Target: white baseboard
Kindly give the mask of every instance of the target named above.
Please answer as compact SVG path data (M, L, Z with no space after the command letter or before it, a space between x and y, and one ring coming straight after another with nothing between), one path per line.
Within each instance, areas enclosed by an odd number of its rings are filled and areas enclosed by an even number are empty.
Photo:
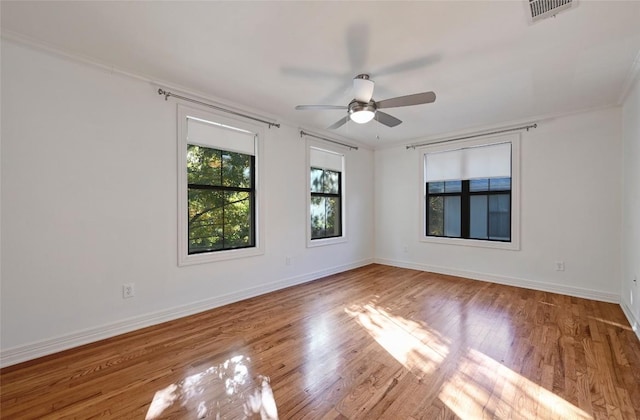
M201 312L232 303L292 286L305 283L338 273L368 265L373 263L373 259L366 259L352 263L333 267L269 283L232 293L203 300L180 306L138 316L112 323L67 334L62 336L0 351L0 367L5 367L97 341L146 327L158 324Z
M374 262L380 264L448 275L512 286L567 295L612 303L620 303L620 296L614 293L600 291L542 282L518 278L509 277L485 273L462 270L395 260L376 258Z
M626 317L632 328L639 340L640 340L640 320L634 316L634 315L631 309L627 306L626 302L622 301L620 305Z

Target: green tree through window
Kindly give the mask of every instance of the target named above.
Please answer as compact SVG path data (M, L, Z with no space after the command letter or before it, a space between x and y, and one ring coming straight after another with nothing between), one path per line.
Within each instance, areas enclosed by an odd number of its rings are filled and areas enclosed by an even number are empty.
M341 203L342 199L341 184L341 172L311 167L310 176L311 206L310 210L311 221L311 240L316 239L338 237L342 235L341 216Z
M187 145L188 218L188 253L192 254L250 247L255 246L255 174L255 160L254 156L195 145Z

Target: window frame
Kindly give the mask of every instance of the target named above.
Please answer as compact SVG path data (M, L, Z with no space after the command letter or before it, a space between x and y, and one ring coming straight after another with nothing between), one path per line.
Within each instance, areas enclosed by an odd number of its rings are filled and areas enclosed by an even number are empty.
M419 161L420 199L420 225L419 242L430 243L488 248L511 250L520 250L520 157L521 137L519 133L496 136L489 136L472 139L429 145L417 148ZM464 148L483 146L511 142L511 241L504 241L437 236L427 236L427 206L426 202L427 196L427 185L425 173L425 154L448 151Z
M262 163L264 130L261 126L250 123L196 107L177 104L177 157L178 183L177 187L178 213L178 236L177 240L178 266L185 266L254 256L264 254L264 195L262 191L263 167ZM253 160L254 170L254 186L253 230L255 235L254 246L189 254L188 237L188 193L189 189L187 175L187 147L189 143L187 137L187 116L224 125L248 131L254 134L254 156ZM216 147L204 145L213 149ZM225 150L223 147L217 150Z
M494 190L490 189L490 179L508 179L506 178L482 178L487 180L487 190L478 190L474 191L470 187L471 180L455 180L460 183L460 191L446 191L446 180L445 183L445 190L442 192L428 193L430 182L425 182L425 207L426 211L425 218L425 226L429 226L429 215L431 208L426 202L428 198L435 197L442 197L446 203L446 197L458 197L460 200L460 224L461 236L433 235L424 234L429 237L439 237L463 239L471 239L495 242L510 242L511 239L507 240L503 239L482 239L471 236L471 202L473 197L483 196L487 198L487 233L490 229L489 222L490 214L489 205L490 207L489 198L499 196L509 196L509 218L511 218L512 209L511 196L511 188ZM425 227L425 232L429 229ZM509 220L509 226L511 225Z
M210 191L222 193L231 192L240 192L248 194L250 206L249 211L249 216L251 220L250 232L251 244L246 246L231 247L214 250L202 250L195 252L188 250L188 254L192 255L213 252L222 252L228 250L247 248L253 248L255 245L255 180L255 155L249 155L237 152L233 152L219 148L216 148L193 144L188 142L186 147L195 146L204 148L218 152L222 155L225 153L234 153L249 157L249 168L251 173L250 180L250 187L246 187L219 185L215 185L196 183L187 183L187 190L188 194L193 191ZM222 215L224 227L225 211L223 204ZM227 239L223 229L222 239L223 243ZM224 160L221 159L223 169L224 166Z
M319 170L323 171L323 177L327 171L335 173L338 175L338 193L320 192L314 191L310 191L310 203L314 197L329 198L338 198L340 205L340 225L338 226L339 234L335 235L319 237L313 237L313 231L311 234L311 240L315 241L323 239L329 239L343 236L342 235L342 172L339 172L332 169L323 168L312 166L310 166L310 170Z
M309 139L307 139L306 146L306 164L305 168L306 176L306 227L307 247L314 247L330 245L347 242L346 212L346 173L347 161L345 152L341 148L332 146ZM342 168L339 175L340 181L340 190L341 194L340 201L341 207L340 211L341 235L323 238L312 238L311 219L311 199L312 195L311 186L311 149L316 149L327 152L336 154L342 156Z

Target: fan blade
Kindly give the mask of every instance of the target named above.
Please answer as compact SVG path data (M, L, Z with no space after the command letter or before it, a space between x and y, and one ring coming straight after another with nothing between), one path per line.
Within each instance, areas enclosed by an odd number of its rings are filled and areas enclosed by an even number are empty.
M352 72L359 72L363 71L369 53L370 37L370 29L368 24L364 23L355 23L348 27L346 36L347 40L347 48L350 67Z
M372 71L371 74L376 77L380 76L384 76L414 70L431 65L441 60L441 54L432 54L430 55L424 56L413 59L392 65L382 68L377 71Z
M346 102L351 99L351 95L353 86L353 82L350 80L346 81L322 98L319 102L324 103Z
M386 113L380 111L376 111L375 118L377 121L389 127L394 127L402 123L402 121Z
M332 105L299 105L294 108L297 110L344 110L349 108L346 106Z
M336 129L340 127L350 120L349 116L346 116L330 126L326 129Z
M280 69L282 74L304 78L315 79L321 78L328 79L343 79L349 75L347 74L341 74L336 72L313 69L308 68L294 67L284 67Z
M377 108L379 109L384 108L388 108L399 107L431 103L436 100L436 96L434 92L424 92L400 97L392 98L376 102Z

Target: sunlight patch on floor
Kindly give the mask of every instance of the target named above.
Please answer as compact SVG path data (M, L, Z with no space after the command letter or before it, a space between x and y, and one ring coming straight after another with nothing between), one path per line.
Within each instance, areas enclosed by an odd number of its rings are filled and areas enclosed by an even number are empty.
M235 356L218 365L211 366L203 371L187 376L184 380L170 385L156 392L147 412L145 420L153 420L178 415L193 418L217 417L226 418L247 418L252 415L260 415L261 419L278 419L276 404L268 379L260 375L253 378L250 374L251 360L243 356Z
M528 418L573 419L583 420L594 419L591 415L570 403L552 392L517 373L485 354L470 347L455 347L450 339L414 321L394 315L372 303L361 305L352 305L344 311L369 333L371 337L410 372L421 378L430 375L444 375L438 398L459 417L465 419L486 418Z
M434 371L447 356L449 349L448 343L443 340L438 333L429 330L417 323L399 316L395 316L372 304L354 305L344 309L346 313L354 318L384 349L407 369L417 376L421 377Z
M461 357L454 374L444 383L438 398L457 415L462 418L482 418L487 416L501 418L538 418L561 419L592 419L592 416L553 393L503 365L482 353L471 348Z

